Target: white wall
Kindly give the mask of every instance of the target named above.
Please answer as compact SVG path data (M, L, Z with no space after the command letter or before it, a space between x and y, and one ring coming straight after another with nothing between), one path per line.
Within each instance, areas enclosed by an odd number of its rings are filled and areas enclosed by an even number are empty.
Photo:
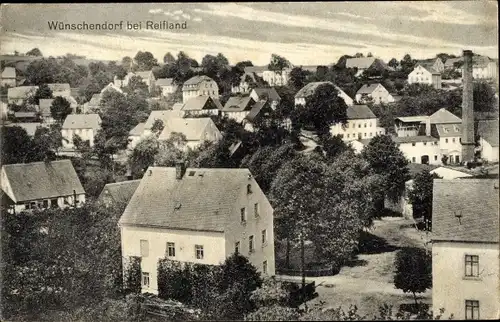
M482 150L481 153L482 158L490 162L498 162L499 160L499 148L497 147L493 147L486 141L482 138L480 140L480 145Z
M442 156L440 152L440 148L438 142L417 142L415 143L399 143L399 148L403 153L408 160L413 163L421 163L421 156L425 155L429 155L429 164L433 164L440 165Z
M445 317L452 313L455 319L465 319L465 300L478 300L480 308L480 319L499 319L500 310L499 279L499 244L495 244L439 242L434 242L432 247L433 275L433 286L432 291L433 305L433 309L436 313L441 307L446 310ZM465 255L479 255L479 278L471 278L465 277Z
M158 293L157 282L157 268L158 260L166 256L167 241L175 243L175 257L170 258L178 261L203 264L218 265L224 262L226 254L224 236L223 232L209 232L167 229L161 228L135 227L133 226L121 226L122 256L126 258L130 256L141 256L140 247L140 240L147 240L149 245L149 253L147 257L143 257L141 261L141 271L150 273L150 288L143 288L142 292ZM203 245L204 251L204 259L196 259L195 250L195 245Z
M457 163L461 162L461 155L462 147L459 136L455 136L457 137L441 137L439 141L442 156L443 155L447 155L448 157L448 164ZM458 155L458 158L459 162L456 162L456 158Z
M87 139L90 143L91 148L94 144L94 130L92 129L62 129L61 131L63 138L62 143L64 148L72 148L74 147L73 142L73 137L75 134L81 137L83 141L87 141Z
M344 130L341 124L338 123L330 127L330 132L333 136L338 135L343 135L343 141L351 141L359 139L367 139L372 138L378 134L384 134L385 132L383 128L377 127L377 119L357 119L355 120L348 120L348 121ZM361 137L357 136L361 133Z
M223 112L224 115L228 117L233 119L238 122L242 122L249 113L251 111L241 111L239 112Z
M424 68L422 66L418 66L414 68L414 69L408 76L408 83L411 84L416 83L423 84L432 85L432 74Z

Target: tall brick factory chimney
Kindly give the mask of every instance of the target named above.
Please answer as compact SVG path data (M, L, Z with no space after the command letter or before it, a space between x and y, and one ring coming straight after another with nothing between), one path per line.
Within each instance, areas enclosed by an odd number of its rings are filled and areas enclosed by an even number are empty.
M461 139L462 151L462 161L465 162L473 161L474 159L475 138L474 133L474 119L473 96L472 58L473 54L471 50L464 50L463 53L464 62L463 69L463 90L462 113L462 135Z

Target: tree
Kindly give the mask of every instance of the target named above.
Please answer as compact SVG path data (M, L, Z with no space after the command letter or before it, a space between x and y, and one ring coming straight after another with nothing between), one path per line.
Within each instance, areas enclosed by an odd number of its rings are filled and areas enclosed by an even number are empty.
M16 126L11 127L7 127L1 127L2 138L1 136L2 148L2 165L5 164L26 163L31 161L31 156L33 149L33 145L31 139L24 128Z
M187 140L185 135L181 133L172 132L167 140L162 140L159 144L159 150L154 160L158 166L165 166L169 167L174 166L177 161L185 159L185 155Z
M405 54L405 55L401 61L400 64L401 67L403 72L405 73L405 75L409 74L413 69L415 65L416 61L412 59L410 55L409 54Z
M160 150L160 144L154 136L149 136L138 142L138 144L134 148L128 158L128 161L131 169L132 175L136 178L140 178L146 169L154 164L155 158Z
M166 64L171 64L175 63L175 57L169 52L168 52L164 55L163 60L163 62Z
M363 53L356 53L355 56L357 58L363 58L364 57Z
M323 147L324 152L325 152L327 157L331 160L335 159L337 156L346 151L350 149L351 149L342 139L340 136L336 135L337 136L331 136L329 132L328 134L324 135L320 138L320 143Z
M483 112L491 112L498 111L498 107L496 104L495 92L492 86L485 82L481 81L479 82L474 82L473 89L473 101L474 111Z
M302 67L294 67L290 72L289 80L292 87L293 86L296 90L300 90L305 84L306 77L307 75L306 71L303 70Z
M48 99L53 98L53 93L49 86L45 84L43 84L39 86L34 95L30 98L30 103L35 105L39 105L39 100L42 99Z
M139 51L134 58L134 60L137 65L139 71L147 71L152 69L153 67L158 65L157 59L149 52L147 51L145 52Z
M431 223L432 221L432 210L433 188L433 181L436 176L427 171L423 171L416 174L413 180L413 188L409 191L408 196L413 208L413 214L414 218L423 218L426 222Z
M392 58L388 63L388 67L389 66L395 69L399 66L399 63L397 59L396 58Z
M221 271L218 285L219 291L219 306L217 309L217 314L219 318L234 320L240 320L248 313L255 309L255 304L251 299L252 292L262 285L262 279L254 266L249 262L247 258L239 254L233 254L225 260L221 267Z
M133 59L131 57L127 56L126 56L122 58L121 65L127 72L130 72L132 68L133 64Z
M416 307L418 305L416 293L421 293L432 287L432 255L423 249L413 248L406 248L399 251L396 255L394 266L395 266L394 284L396 288L403 290L406 293L413 293Z
M373 57L373 54L370 52L368 52L367 57Z
M43 147L47 149L56 153L62 146L62 142L63 138L61 132L61 124L53 124L48 127L50 128L42 127L37 128L34 135L33 142L36 146Z
M391 200L396 201L399 199L405 189L405 183L409 178L408 161L393 141L390 136L386 135L375 136L370 142L362 151L362 157L369 163L375 174L381 175L384 179L383 185L387 195ZM383 210L383 199L378 201L378 209Z
M347 113L346 115L347 106L344 100L338 96L338 90L331 84L326 83L318 86L312 95L308 97L305 106L300 106L296 108L292 117L292 122L312 126L319 136L329 132L330 126L336 123L345 123L347 119Z
M63 97L57 96L53 101L51 107L50 106L51 115L57 122L62 123L69 114L71 114L72 110L69 102Z
M291 67L291 65L289 61L285 58L276 54L272 54L270 63L268 65L269 70L282 72L285 68L287 68Z
M32 49L25 54L28 56L43 56L42 52L38 48L34 48Z

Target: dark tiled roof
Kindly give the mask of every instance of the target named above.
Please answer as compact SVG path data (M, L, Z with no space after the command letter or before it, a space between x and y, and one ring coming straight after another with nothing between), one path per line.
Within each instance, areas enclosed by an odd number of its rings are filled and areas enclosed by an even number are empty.
M271 87L269 88L255 88L253 89L259 98L263 96L267 96L267 99L271 101L277 101L281 100L281 98L275 89L276 88Z
M69 114L66 118L63 124L62 129L92 129L96 130L100 129L101 120L98 114Z
M244 96L246 97L238 96L233 96L228 99L222 111L227 112L238 112L250 110L255 102L250 96Z
M59 160L59 161L4 165L3 168L6 174L8 182L12 190L13 195L9 197L16 202L21 202L30 200L45 199L72 195L74 189L77 194L85 193L74 168L70 160Z
M460 124L435 124L439 137L456 137L461 136L461 129L462 125Z
M366 69L368 68L374 63L375 59L374 57L362 57L358 58L348 58L346 61L346 68L357 68Z
M352 105L354 106L349 106L346 111L347 115L348 120L361 119L369 119L376 118L376 116L375 115L367 105Z
M180 180L176 180L176 169L172 167L149 167L120 219L119 224L152 226L175 229L224 232L230 221L230 216L239 216L237 212L236 201L249 182L256 186L255 180L249 180L250 171L246 169L223 169L187 168L184 177Z
M246 119L250 121L254 121L256 117L260 115L262 116L262 113L267 114L265 113L269 113L272 111L267 101L259 101L254 104L251 110L245 118Z
M433 198L433 221L432 225L433 233L433 240L437 241L490 242L499 243L499 200L498 179L470 179L442 180L434 179ZM461 216L460 220L456 216Z
M105 185L102 192L99 196L98 200L104 201L104 199L111 198L114 202L123 203L128 203L132 197L139 184L141 180L131 180L115 183L110 183Z
M222 107L219 100L211 98L210 96L197 96L191 98L186 102L182 108L183 111L191 111L195 110L197 111L201 110L222 109Z
M478 122L478 126L477 133L480 136L493 147L498 147L499 145L499 121L498 119L496 120L482 120Z
M429 172L439 167L438 166L414 163L409 163L408 166L409 173L412 178L414 178L416 174L421 173L419 172L425 171Z

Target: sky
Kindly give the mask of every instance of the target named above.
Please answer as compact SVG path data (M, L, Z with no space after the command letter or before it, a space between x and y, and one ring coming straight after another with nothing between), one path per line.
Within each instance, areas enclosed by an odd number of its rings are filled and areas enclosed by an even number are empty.
M250 60L256 65L268 64L273 53L286 57L293 65L318 65L335 63L343 54L352 55L358 52L372 54L387 61L394 57L400 60L407 52L415 59L431 58L442 52L458 55L465 49L498 59L497 1L481 1L423 1L377 2L253 3L249 2L229 3L202 3L62 4L9 4L0 6L0 53L26 52L35 47L39 48L45 56L59 56L68 53L83 55L88 58L108 60L120 60L125 56L134 56L139 51L149 51L161 62L166 51L175 54L181 50L199 61L207 54L223 53L232 64L244 60ZM123 30L50 30L48 21L59 21L69 24L85 23L89 24L118 23L123 20ZM146 28L146 21L177 23L186 22L187 29L165 30L153 30ZM141 30L130 30L126 28L127 23L141 23Z

